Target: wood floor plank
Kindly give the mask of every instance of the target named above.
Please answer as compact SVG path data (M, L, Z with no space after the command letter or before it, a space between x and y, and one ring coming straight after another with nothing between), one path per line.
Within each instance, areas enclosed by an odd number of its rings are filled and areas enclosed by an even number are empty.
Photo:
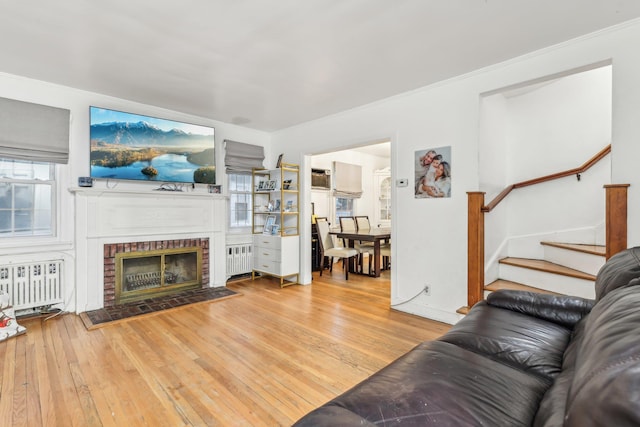
M375 279L354 274L344 281L344 274L337 267L334 273L325 272L321 278L315 272L313 285L280 288L279 281L267 278L229 283L228 287L241 293L241 297L184 307L154 316L135 318L88 331L79 316L66 314L48 320L32 319L21 322L29 329L25 335L0 343L0 426L226 426L285 426L366 378L422 341L435 338L448 330L450 326L390 309L388 272Z
M27 422L29 426L33 425L38 426L43 424L40 400L39 371L37 351L38 340L42 337L35 333L25 335L26 346L25 353L26 381L25 386L26 392ZM31 369L27 367L32 367Z
M2 346L6 346L4 351L2 379L0 391L2 398L0 398L0 425L5 426L3 425L9 426L13 425L13 395L15 391L15 380L16 364L22 362L16 355L16 338L4 342Z
M13 419L13 425L18 426L28 426L26 406L27 392L26 394L27 376L26 352L27 344L27 340L16 340L16 349L15 353L16 357L16 365L14 379L13 408L12 407Z
M53 399L53 393L51 383L51 378L48 374L48 367L50 359L46 343L44 331L45 331L39 319L33 319L23 323L28 332L25 336L28 340L33 339L34 345L34 354L35 364L28 365L31 374L29 376L35 379L33 388L38 397L38 405L29 406L30 411L28 417L31 418L31 414L34 413L34 426L38 426L35 419L37 416L34 412L39 411L42 425L49 426L55 426L57 425Z

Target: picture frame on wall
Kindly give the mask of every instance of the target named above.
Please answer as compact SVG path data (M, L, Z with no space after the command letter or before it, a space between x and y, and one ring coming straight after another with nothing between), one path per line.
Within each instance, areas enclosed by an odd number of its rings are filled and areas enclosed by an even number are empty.
M451 175L452 151L451 146L441 146L416 151L414 156L415 162L415 198L426 199L451 198L452 179Z

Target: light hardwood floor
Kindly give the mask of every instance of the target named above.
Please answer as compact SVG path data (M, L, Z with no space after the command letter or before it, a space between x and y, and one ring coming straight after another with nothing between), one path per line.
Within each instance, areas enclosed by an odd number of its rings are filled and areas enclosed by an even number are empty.
M228 287L243 295L220 301L198 304L110 325L88 332L78 316L67 314L49 320L33 319L21 321L29 329L25 335L0 343L0 426L269 426L290 425L304 414L358 383L422 341L441 336L450 326L389 309L389 282L386 278L371 279L351 274L347 283L339 267L331 274L326 271L321 278L315 272L312 286L292 286L280 289L276 280L262 279L230 283Z

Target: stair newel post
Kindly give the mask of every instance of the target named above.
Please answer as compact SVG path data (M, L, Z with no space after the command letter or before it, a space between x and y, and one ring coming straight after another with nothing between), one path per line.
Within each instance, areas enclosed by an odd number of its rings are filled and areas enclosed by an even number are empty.
M606 226L606 258L607 260L617 253L627 248L627 190L630 184L612 184L604 186L606 194L606 218L605 222Z
M484 214L483 209L485 192L467 192L468 196L468 296L468 304L469 308L484 299Z

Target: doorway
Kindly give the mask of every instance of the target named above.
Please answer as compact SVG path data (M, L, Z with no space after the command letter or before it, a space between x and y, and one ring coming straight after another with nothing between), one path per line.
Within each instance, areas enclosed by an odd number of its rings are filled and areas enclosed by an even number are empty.
M328 174L330 185L311 186L310 198L313 214L318 217L326 217L332 228L339 228L339 216L367 216L372 227L391 228L392 213L391 184L391 144L389 140L361 145L334 151L309 155L307 165L310 174ZM336 173L335 162L358 167L361 171L361 196L351 197L335 193L336 185ZM317 254L317 248L312 248L312 271L317 271L320 266L314 263L313 253ZM316 236L312 236L312 247L314 242ZM370 260L365 257L365 263Z

